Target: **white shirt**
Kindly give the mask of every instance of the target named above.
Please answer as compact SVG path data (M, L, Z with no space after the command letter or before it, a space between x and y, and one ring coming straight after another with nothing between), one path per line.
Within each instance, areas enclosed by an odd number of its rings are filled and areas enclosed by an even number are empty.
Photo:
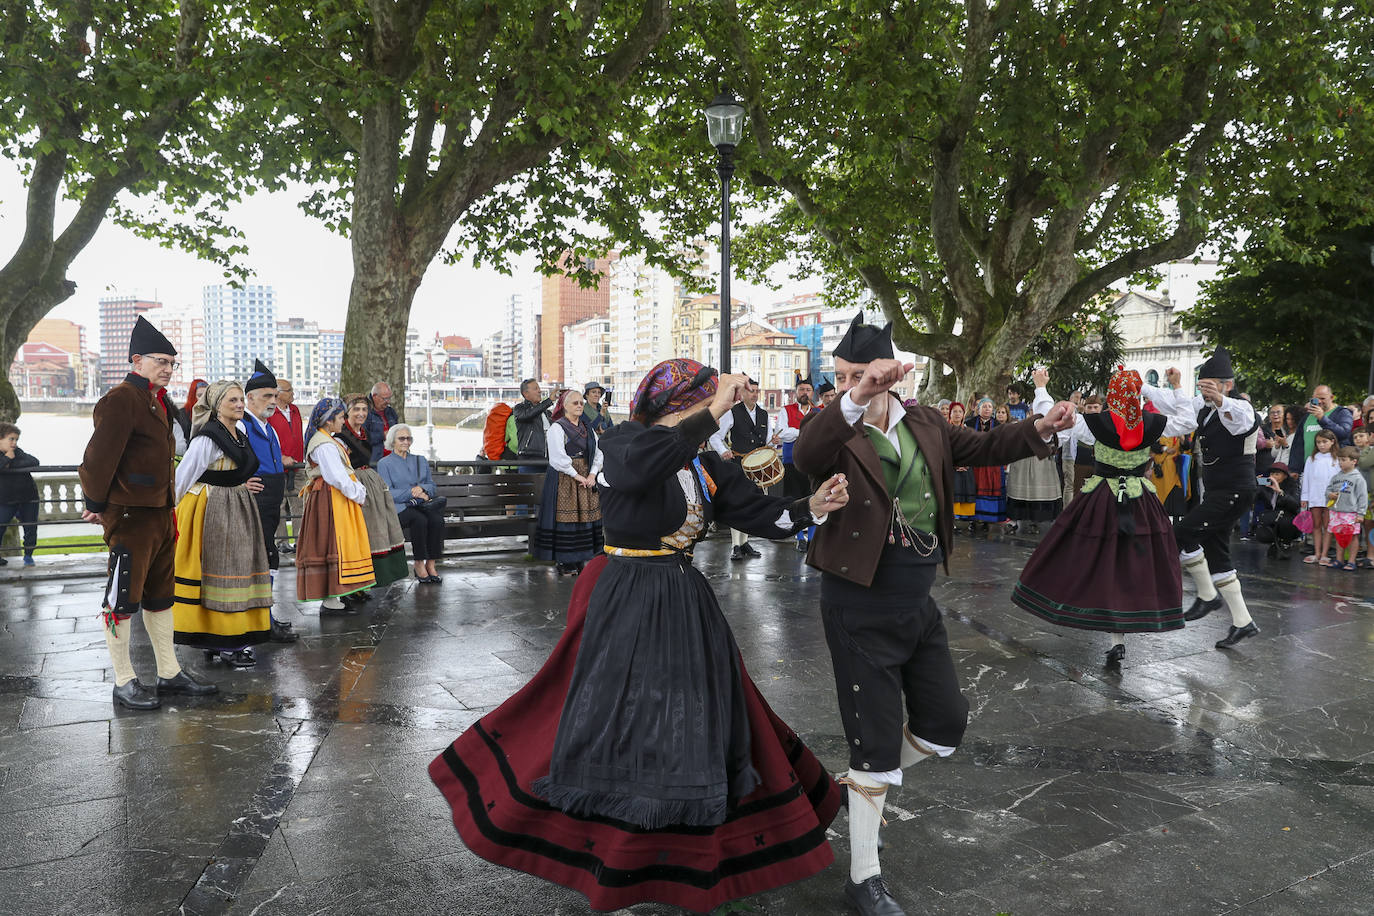
M1197 416L1205 407L1212 406L1201 395L1189 396L1180 389L1167 389L1144 384L1141 392L1166 417L1180 422L1173 428L1183 430L1171 432L1167 426L1165 435L1183 435L1198 428ZM1218 414L1224 428L1234 435L1244 434L1254 426L1256 416L1253 406L1247 401L1223 396Z
M215 462L224 456L223 450L208 436L199 436L192 439L175 471L175 498L178 503L198 482L198 478ZM241 419L234 424L237 432L246 434L246 430Z
M896 431L898 424L906 417L906 410L900 401L888 391L883 395L889 399L887 414L887 428L883 429L866 421L864 425L882 432L895 448L900 458L902 452L900 439ZM854 404L851 391L846 391L839 401L841 410L847 423L851 425L865 415L867 407Z
M572 459L568 457L566 450L567 433L560 424L555 423L549 429L547 435L547 446L549 466L559 472L575 478L579 476L573 467ZM603 463L603 454L601 450L597 449L588 473L594 478L599 474Z
M773 427L781 442L786 443L795 442L799 433L799 427L790 426L785 406L776 417L772 418ZM807 410L802 413L803 418L818 408L813 404Z
M733 428L734 411L727 411L720 419L718 432L710 437L709 444L717 453L723 456L729 449L725 441L726 434ZM765 411L767 423L764 439L765 444L770 443L774 435L778 433L777 421ZM795 430L793 430L794 435L788 440L783 440L780 436L780 441L790 441L795 440Z
M339 444L332 439L328 442L322 442L306 455L319 466L321 475L328 484L343 493L345 497L361 506L365 503L366 491L363 485L352 476L352 472L345 461Z
M1087 426L1084 415L1081 411L1075 414L1074 427L1058 432L1059 443L1072 443L1076 454L1076 444L1080 443L1090 446L1096 445L1096 438ZM1160 410L1166 420L1166 426L1161 436L1178 436L1185 435L1197 427L1194 413L1191 423L1185 418L1172 416ZM1046 388L1038 387L1035 391L1032 412L1044 414L1055 403Z

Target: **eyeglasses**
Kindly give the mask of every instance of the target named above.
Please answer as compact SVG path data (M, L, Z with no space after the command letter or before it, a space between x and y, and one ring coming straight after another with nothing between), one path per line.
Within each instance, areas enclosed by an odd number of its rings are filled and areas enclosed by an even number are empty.
M413 441L413 437L407 436L403 437L398 435L394 441L401 442L409 442Z
M178 368L182 365L179 361L166 359L167 358L147 356L143 358L151 360L159 369L165 369L169 368L174 370Z

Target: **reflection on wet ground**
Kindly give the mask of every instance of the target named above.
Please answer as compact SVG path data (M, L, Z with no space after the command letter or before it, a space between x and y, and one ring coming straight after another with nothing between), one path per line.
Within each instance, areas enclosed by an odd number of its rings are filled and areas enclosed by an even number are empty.
M227 672L186 653L182 659L221 684L219 697L175 701L155 713L116 712L110 704L110 668L96 610L101 582L89 577L0 584L0 811L6 854L0 864L0 901L12 913L586 913L579 896L478 860L460 844L424 767L453 737L525 683L560 637L570 582L509 554L451 561L442 588L396 584L354 616L329 620L296 603L289 571L277 582L278 614L296 622L300 643L262 649L257 669ZM1102 635L1050 628L1013 607L1006 596L1031 544L995 539L959 542L937 591L973 717L965 746L950 759L921 765L890 798L883 871L910 914L1178 913L1374 913L1374 577L1264 560L1258 547L1238 546L1247 598L1264 634L1227 653L1211 646L1226 631L1223 613L1166 636L1132 637L1120 671L1102 669ZM730 564L727 541L718 538L700 548L697 561L719 592L753 677L770 702L833 769L846 760L817 606L818 580L789 544L763 545L764 559ZM779 914L842 913L843 864L803 883L739 903L732 912ZM135 668L151 677L154 665L141 628L136 628ZM840 863L846 862L843 813L831 833Z

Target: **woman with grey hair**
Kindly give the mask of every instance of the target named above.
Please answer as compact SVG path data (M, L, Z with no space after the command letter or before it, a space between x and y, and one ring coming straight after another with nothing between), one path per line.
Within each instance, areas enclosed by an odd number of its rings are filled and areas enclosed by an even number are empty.
M243 388L234 380L219 380L210 385L194 408L191 438L175 476L177 536L175 559L174 605L175 643L202 648L208 658L239 669L257 664L251 646L268 640L271 633L272 582L255 494L264 488L256 473L260 465L242 425L246 401Z
M388 428L385 445L389 452L378 464L377 470L388 489L402 526L409 531L412 548L415 578L422 583L437 584L443 581L436 568L436 560L442 557L445 532L445 498L438 496L427 460L422 456L411 452L413 433L410 427L403 423Z

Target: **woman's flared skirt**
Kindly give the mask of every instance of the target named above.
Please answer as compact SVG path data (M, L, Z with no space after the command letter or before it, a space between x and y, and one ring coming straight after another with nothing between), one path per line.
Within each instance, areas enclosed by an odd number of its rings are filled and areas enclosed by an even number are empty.
M270 639L272 584L259 512L253 496L243 487L202 486L197 492L188 492L178 504L176 514L178 533L175 554L174 616L175 643L213 650L232 650L264 642Z

